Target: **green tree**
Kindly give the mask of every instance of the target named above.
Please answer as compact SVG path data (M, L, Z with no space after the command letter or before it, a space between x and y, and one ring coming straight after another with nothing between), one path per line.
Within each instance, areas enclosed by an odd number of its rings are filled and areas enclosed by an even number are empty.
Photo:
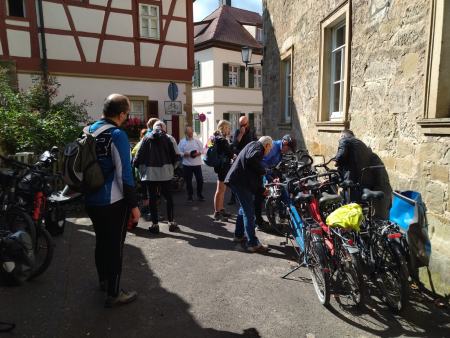
M0 147L10 154L20 151L30 151L39 153L50 148L55 145L61 147L75 139L80 133L82 129L90 120L86 109L90 104L85 101L81 103L76 103L72 96L67 96L60 101L56 100L60 85L55 78L50 78L47 85L39 78L34 79L33 84L30 88L24 91L17 91L12 87L7 74L5 70L0 69Z

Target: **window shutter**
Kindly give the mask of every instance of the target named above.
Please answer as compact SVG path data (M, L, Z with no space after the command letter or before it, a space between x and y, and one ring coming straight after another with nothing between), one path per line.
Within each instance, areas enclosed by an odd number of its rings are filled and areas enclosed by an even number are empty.
M223 65L223 86L229 86L229 65L225 63Z
M197 61L197 83L198 81L197 86L200 87L201 87L201 68L200 63L201 62Z
M194 79L193 83L194 87L200 87L200 65L199 61L197 61L195 62Z
M240 66L240 71L239 82L240 82L239 86L243 88L245 87L245 68L244 66Z
M249 83L248 87L250 88L254 88L254 69L255 68L251 67L247 70L249 70Z

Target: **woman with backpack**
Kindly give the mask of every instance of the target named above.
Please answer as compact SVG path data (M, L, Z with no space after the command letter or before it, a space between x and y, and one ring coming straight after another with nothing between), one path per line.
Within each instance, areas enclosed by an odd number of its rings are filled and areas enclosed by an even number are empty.
M231 125L229 121L221 120L218 124L216 130L211 138L211 142L216 146L218 155L221 159L221 164L213 169L217 174L217 185L214 197L214 220L227 221L231 214L227 213L224 208L224 197L226 189L224 182L226 176L231 166L231 161L234 157L234 155L228 139L231 132Z

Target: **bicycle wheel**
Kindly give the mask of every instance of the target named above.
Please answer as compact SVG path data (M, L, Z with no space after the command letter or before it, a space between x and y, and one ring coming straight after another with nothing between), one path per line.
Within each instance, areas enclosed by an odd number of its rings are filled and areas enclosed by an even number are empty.
M279 210L279 198L269 197L266 199L265 206L265 211L270 225L272 229L273 229L278 233L282 233L283 231L282 218L280 217Z
M330 297L330 272L328 267L326 255L324 246L320 237L314 234L309 242L309 249L307 250L308 258L308 266L315 291L321 304L326 306L329 305Z
M36 261L35 268L28 280L35 278L45 272L49 266L51 262L53 257L54 247L54 243L51 235L46 229L41 226L39 226L37 230L37 234L35 246L35 257Z
M5 214L3 219L5 224L4 225L5 228L13 233L21 230L27 232L30 236L33 243L35 242L37 234L36 226L32 219L30 215L24 211L18 208L13 208Z
M409 287L408 278L409 274L406 261L397 242L388 242L385 251L384 259L382 262L385 268L381 272L379 276L381 283L381 289L385 302L393 312L398 313L405 308L408 302L409 294Z
M360 307L364 303L365 293L363 275L362 265L361 260L359 253L349 253L345 248L340 248L339 253L340 265L340 269L341 285L345 294L349 299L354 306Z

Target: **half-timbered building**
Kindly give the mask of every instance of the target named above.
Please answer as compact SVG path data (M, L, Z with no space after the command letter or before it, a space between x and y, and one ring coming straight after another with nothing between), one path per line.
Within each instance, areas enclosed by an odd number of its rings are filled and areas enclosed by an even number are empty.
M113 92L120 92L130 97L132 105L131 116L145 120L152 116L158 116L166 121L171 132L177 135L180 126L184 125L186 116L191 114L191 86L193 70L193 0L1 0L0 5L0 61L15 70L19 88L27 88L32 82L34 76L46 73L56 77L61 86L59 96L74 95L75 100L93 102L88 111L92 117L100 116L104 97ZM177 85L178 95L170 100L168 92L168 86L172 81ZM169 105L171 100L177 103Z

